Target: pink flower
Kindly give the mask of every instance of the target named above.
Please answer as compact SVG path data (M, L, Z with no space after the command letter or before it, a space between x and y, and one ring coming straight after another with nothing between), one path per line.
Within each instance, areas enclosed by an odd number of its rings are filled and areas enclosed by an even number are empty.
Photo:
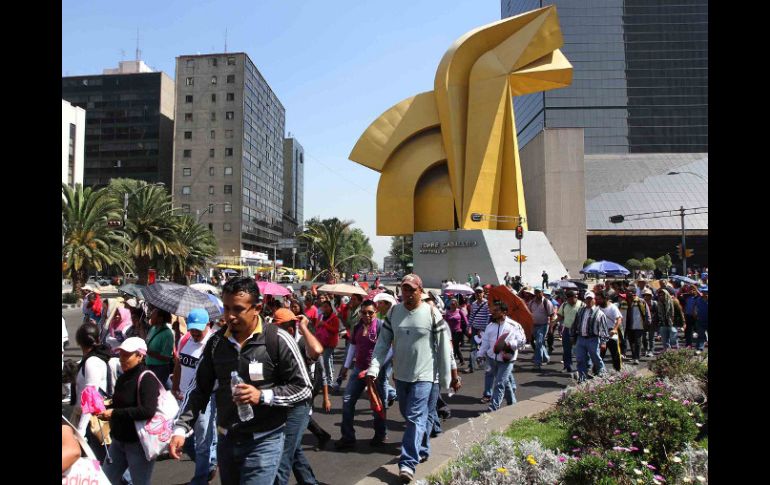
M615 429L614 432L615 435L620 434L621 431L619 429Z
M607 467L613 468L614 466L613 462L611 461L609 461L607 465L609 466Z
M573 435L572 438L573 439L577 440L578 439L578 435Z
M687 405L691 404L690 403L690 401L686 399L682 401L682 404Z
M654 477L656 480L665 482L666 481L663 476L659 475L654 475Z
M567 459L563 456L559 456L559 462L564 463L566 460Z
M649 465L646 465L648 469L655 471L657 469L651 464L647 464Z
M631 435L632 436L636 437L637 435L638 437L638 433L636 432L632 432Z
M578 453L582 450L579 448L575 448L571 450L573 451L572 452L574 453Z
M629 452L630 451L634 452L639 451L639 448L635 447L636 446L632 446L629 448Z

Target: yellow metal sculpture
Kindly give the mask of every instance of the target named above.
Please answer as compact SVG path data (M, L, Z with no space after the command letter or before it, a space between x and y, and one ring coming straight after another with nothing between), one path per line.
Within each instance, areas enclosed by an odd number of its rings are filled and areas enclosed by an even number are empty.
M555 6L548 6L481 27L462 36L446 52L437 70L433 91L422 93L400 102L378 117L362 134L349 156L351 160L381 173L377 195L377 235L407 235L422 231L465 229L513 229L516 224L484 220L477 222L471 220L471 213L515 215L526 216L512 101L512 97L568 86L572 79L572 67L559 49L563 44Z

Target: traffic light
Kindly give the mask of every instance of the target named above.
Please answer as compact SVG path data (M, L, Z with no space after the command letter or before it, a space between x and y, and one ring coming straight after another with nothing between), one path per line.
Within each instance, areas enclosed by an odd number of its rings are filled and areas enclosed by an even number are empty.
M520 262L526 262L527 258L527 256L525 255L521 255L519 256Z
M516 255L514 258L516 262L525 262L527 258L526 255Z
M120 220L108 220L107 223L108 227L122 227L122 221Z
M682 247L681 243L676 245L676 253L680 259L683 257L682 251Z
M685 251L687 259L693 257L694 253L694 250L687 248Z
M516 228L516 238L520 240L523 239L523 227L520 225L519 224Z

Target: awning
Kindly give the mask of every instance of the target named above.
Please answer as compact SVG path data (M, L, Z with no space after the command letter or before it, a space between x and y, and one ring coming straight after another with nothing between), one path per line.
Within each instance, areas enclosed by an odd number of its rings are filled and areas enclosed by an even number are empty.
M249 267L235 264L223 264L221 263L216 265L217 268L226 268L242 270L245 269L249 269L247 268Z

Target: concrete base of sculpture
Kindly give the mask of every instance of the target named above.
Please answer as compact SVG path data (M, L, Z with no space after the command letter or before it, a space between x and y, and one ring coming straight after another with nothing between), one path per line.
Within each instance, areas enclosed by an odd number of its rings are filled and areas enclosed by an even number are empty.
M416 232L413 240L414 272L420 276L426 288L440 288L442 280L452 279L460 283L467 283L468 274L478 273L483 284L503 284L506 271L511 276L519 275L519 263L513 258L517 253L510 250L519 248L519 242L515 237L515 230L455 230L448 231ZM549 274L549 281L555 281L567 274L567 270L543 232L535 231L525 231L521 244L522 251L527 259L522 265L522 281L529 285L538 286L542 283L541 275L544 270Z

